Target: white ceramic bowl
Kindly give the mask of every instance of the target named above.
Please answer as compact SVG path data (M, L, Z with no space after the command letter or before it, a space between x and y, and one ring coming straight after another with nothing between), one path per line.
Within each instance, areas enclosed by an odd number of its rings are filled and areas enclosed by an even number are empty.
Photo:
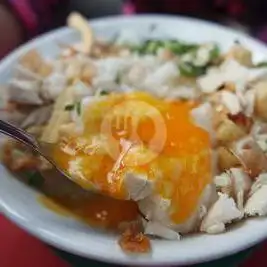
M186 237L179 241L153 240L153 253L148 256L129 257L122 252L117 243L117 236L101 232L82 224L74 219L60 216L47 209L37 201L38 194L13 178L4 167L0 165L1 176L0 181L0 208L6 216L24 229L47 243L59 248L78 255L111 263L138 265L188 264L210 260L232 254L253 245L267 237L267 218L248 220L236 227L220 235L206 235L202 234ZM183 40L200 42L211 41L216 41L225 49L229 48L237 38L243 44L253 51L256 60L262 59L267 53L267 48L262 44L245 35L217 25L201 21L178 17L162 16L142 16L124 17L120 16L91 21L91 24L99 36L106 37L111 37L122 29L131 29L143 35L148 35L152 25L157 25L157 35L170 38L178 38ZM3 60L0 65L0 84L8 80L19 56L23 54L30 49L35 48L47 56L54 57L60 51L55 42L71 43L79 40L79 35L70 29L60 29L36 39L20 48Z

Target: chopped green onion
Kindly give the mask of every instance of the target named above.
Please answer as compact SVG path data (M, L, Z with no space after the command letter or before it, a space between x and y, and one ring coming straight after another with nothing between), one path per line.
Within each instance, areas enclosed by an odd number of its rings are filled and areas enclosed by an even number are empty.
M75 107L75 105L73 104L69 104L65 106L65 110L68 111L72 111Z
M199 47L198 45L194 44L186 44L176 40L171 40L169 41L165 41L165 48L167 48L171 50L174 54L178 55L182 55L189 52L194 51Z
M214 45L214 47L210 52L210 61L212 61L216 59L220 56L220 49L218 45Z
M44 178L43 177L40 173L36 171L34 171L26 173L27 181L27 183L31 186L38 187L42 186L44 182Z
M178 43L172 40L168 40L164 42L164 47L171 50L172 51L174 51L178 48L179 44L176 44Z
M197 77L204 74L206 71L206 67L202 67L195 66L189 63L183 63L179 65L179 67L180 73L184 76L193 77Z
M157 50L162 46L158 41L151 41L153 40L149 41L146 47L146 50L145 48L146 53L151 54L156 54Z
M81 115L81 102L76 102L78 103L66 105L65 108L66 111L71 111L75 109L78 115Z
M257 64L256 65L255 67L267 67L267 61L263 61Z
M108 91L102 90L102 92L101 90L99 94L103 96L104 95L108 95L110 93Z
M146 47L143 46L134 46L130 47L130 48L132 52L136 52L138 54L144 54L145 52L144 48Z
M155 54L160 47L163 47L163 42L158 40L148 40L143 43L143 44L138 46L132 47L132 51L142 55L143 54Z
M156 40L152 39L154 40L149 40L145 41L142 45L133 47L130 49L134 52L136 52L139 54L156 54L159 48L166 48L173 52L173 53L177 55L181 55L195 50L200 46L196 44L188 44L181 42L177 40L168 40L164 41L160 40Z
M81 102L77 102L76 105L76 111L78 115L81 115Z

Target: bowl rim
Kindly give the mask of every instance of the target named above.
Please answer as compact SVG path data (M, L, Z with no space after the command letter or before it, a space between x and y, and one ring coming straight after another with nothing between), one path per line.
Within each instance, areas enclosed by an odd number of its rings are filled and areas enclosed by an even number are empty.
M12 207L0 197L0 209L6 217L34 236L47 243L55 247L80 256L97 260L108 263L128 265L144 265L148 266L171 265L179 265L199 263L213 260L227 256L248 248L264 240L267 236L267 219L266 222L266 233L255 233L249 240L244 238L243 242L230 244L220 250L214 251L210 254L206 254L202 256L198 255L198 257L186 257L173 259L163 258L157 261L145 258L137 260L131 257L117 258L119 257L110 258L104 254L100 255L96 253L96 251L89 250L87 253L83 253L73 246L64 243L62 239L57 239L52 234L50 235L45 231L36 225L30 225L26 224L22 216L12 211ZM131 22L140 21L156 21L169 21L170 23L174 23L183 20L184 22L204 25L204 26L234 34L239 38L245 39L259 47L263 51L267 52L266 46L260 41L256 40L248 35L215 23L193 18L189 18L181 16L163 15L152 15L142 15L126 16L122 15L90 20L89 21L93 26L97 25L98 26L105 25L109 23L121 23L129 21ZM71 30L66 27L61 28L42 35L35 38L23 45L0 61L0 74L12 62L17 59L20 55L33 48L38 46L42 43L54 39L69 33Z

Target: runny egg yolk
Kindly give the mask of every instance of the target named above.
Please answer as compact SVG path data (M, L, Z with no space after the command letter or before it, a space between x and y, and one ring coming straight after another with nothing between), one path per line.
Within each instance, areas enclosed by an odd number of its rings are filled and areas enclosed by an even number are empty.
M194 123L190 115L192 108L196 107L197 103L190 101L170 101L162 100L140 91L126 94L112 94L101 97L86 107L82 115L84 130L81 136L64 136L54 148L53 156L58 165L66 170L75 181L85 188L94 189L102 193L117 199L128 199L128 194L123 181L126 173L130 172L139 174L154 182L154 194L172 200L169 212L172 221L176 223L184 223L196 209L204 189L211 181L211 149L209 133Z

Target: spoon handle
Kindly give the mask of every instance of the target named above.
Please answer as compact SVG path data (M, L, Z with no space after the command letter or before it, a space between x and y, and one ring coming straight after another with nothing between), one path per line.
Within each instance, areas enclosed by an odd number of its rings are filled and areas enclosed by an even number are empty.
M57 171L66 177L70 180L72 180L66 172L57 166L57 165L53 160L50 155L51 151L51 144L47 143L40 142L40 143L32 136L25 131L5 121L1 120L0 121L0 133L1 133L10 137L30 147L36 152L40 154L42 156L53 166L54 166Z
M30 146L34 149L38 149L38 146L36 140L29 134L25 131L5 121L1 120L0 121L0 133L1 133L19 141L25 144L25 145Z

